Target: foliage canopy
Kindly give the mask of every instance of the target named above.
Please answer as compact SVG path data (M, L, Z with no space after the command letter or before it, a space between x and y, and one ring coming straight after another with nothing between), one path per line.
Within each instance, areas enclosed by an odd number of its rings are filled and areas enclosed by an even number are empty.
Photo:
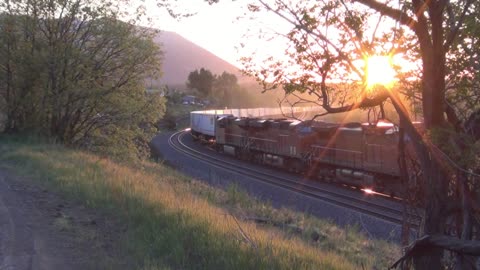
M164 108L162 99L158 97L151 98L145 95L144 81L147 76L157 76L160 65L160 50L151 40L152 31L135 25L137 17L125 23L119 19L126 15L119 7L122 1L56 0L51 1L43 0L33 1L10 0L2 2L0 20L0 93L1 113L5 115L5 132L31 132L44 135L67 144L83 145L92 148L101 149L109 145L129 145L125 149L133 150L133 156L137 151L135 140L146 142L145 134L153 132L155 121L162 115Z

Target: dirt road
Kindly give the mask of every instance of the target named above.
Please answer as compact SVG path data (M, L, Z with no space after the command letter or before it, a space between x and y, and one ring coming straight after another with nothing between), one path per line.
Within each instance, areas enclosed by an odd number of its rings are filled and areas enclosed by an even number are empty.
M72 202L46 189L30 179L17 176L6 170L0 168L0 270L22 270L89 269L129 269L133 268L124 252L118 249L120 242L119 236L127 229L116 219L86 208L77 202Z

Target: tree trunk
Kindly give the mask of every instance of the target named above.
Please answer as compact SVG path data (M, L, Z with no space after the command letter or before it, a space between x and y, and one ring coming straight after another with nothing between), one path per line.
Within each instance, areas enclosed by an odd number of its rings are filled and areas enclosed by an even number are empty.
M423 161L430 166L424 168L423 172L425 181L426 198L425 214L422 229L422 235L440 235L444 233L446 220L444 208L445 208L447 190L446 185L447 180L443 171L433 159ZM414 258L415 269L442 269L443 267L442 261L443 255L443 248L428 248L416 256Z
M438 2L430 4L429 12L431 19L431 40L428 42L420 42L420 46L422 54L423 68L423 75L422 82L423 90L422 97L424 116L424 122L427 129L442 127L444 123L445 83L445 56L443 32L443 9Z
M427 40L419 37L423 64L423 76L422 74L423 90L422 97L425 128L431 131L444 126L445 82L445 61L443 19L443 14L444 4L439 1L433 1L428 3L428 11L431 22L431 38ZM445 210L448 196L448 178L446 173L441 167L439 162L426 144L422 142L420 147L415 147L418 156L422 165L423 173L425 196L426 196L424 221L421 228L421 235L441 235L445 233L446 214ZM415 269L442 269L443 250L440 248L431 248L425 250L413 258Z
M442 168L439 162L432 153L426 143L413 125L409 117L406 109L401 102L396 92L390 92L392 102L399 115L401 123L404 124L405 131L412 143L423 170L422 176L426 199L425 202L425 214L420 231L421 235L429 234L430 235L441 235L444 233L446 217L445 218L446 211L447 193L448 181L446 172ZM414 256L414 263L415 269L442 269L443 250L440 248L430 248L422 250Z

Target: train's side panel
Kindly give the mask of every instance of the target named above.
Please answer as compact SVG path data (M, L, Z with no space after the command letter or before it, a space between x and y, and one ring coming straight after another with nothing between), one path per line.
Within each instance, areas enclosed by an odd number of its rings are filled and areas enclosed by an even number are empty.
M335 164L336 158L335 140L334 139L337 133L338 125L331 125L324 123L316 123L316 126L314 128L316 135L311 145L311 157L315 164L323 163L328 164Z
M247 139L247 131L239 125L243 124L243 123L239 121L235 120L229 127L229 134L228 132L229 139L228 141L230 145L232 145L242 149L245 147Z
M398 133L385 134L385 130L365 130L364 159L364 168L369 171L391 175L399 175L398 158Z
M269 127L268 128L253 130L251 131L252 137L253 148L251 149L258 151L266 153L277 154L277 155L282 153L282 143L279 139L279 132L277 128Z
M335 136L335 146L336 158L335 165L346 167L354 169L363 169L363 149L362 130L360 127L356 128L345 128L343 127L338 129L337 133Z

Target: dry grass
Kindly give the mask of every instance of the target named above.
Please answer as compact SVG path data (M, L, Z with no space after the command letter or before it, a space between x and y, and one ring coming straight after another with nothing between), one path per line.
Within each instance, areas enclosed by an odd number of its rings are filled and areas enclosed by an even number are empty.
M18 171L33 176L62 191L83 201L89 206L119 213L129 226L125 237L125 244L138 261L139 268L148 269L329 269L360 269L385 268L389 258L398 255L397 247L380 241L369 241L353 228L342 230L328 222L322 221L285 209L275 209L267 204L255 201L237 188L233 187L226 191L215 189L185 177L163 166L147 162L136 168L118 164L103 158L77 151L68 150L58 146L39 144L19 144L11 142L0 146L2 160ZM266 217L274 223L295 224L302 232L291 231L290 227L280 228L243 221L241 217L252 215ZM321 236L319 241L311 241L312 233Z

